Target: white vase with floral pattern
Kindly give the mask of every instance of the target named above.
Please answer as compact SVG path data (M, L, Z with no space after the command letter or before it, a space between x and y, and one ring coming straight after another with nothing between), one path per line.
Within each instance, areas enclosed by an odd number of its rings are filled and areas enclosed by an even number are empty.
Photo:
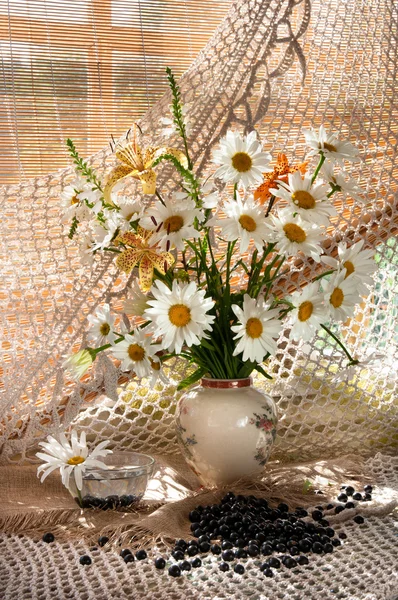
M184 394L178 403L177 412L177 437L186 461L205 486L223 486L244 477L258 475L263 469L269 457L276 436L277 416L276 407L270 396L252 386L252 378L231 380L202 379L201 384Z

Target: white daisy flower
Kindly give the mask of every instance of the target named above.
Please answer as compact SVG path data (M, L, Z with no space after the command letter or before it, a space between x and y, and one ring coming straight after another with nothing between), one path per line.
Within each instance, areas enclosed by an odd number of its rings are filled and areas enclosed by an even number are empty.
M228 217L221 220L215 216L207 222L208 226L222 227L221 235L228 241L234 241L240 238L240 252L242 253L247 250L251 241L253 241L257 249L261 250L267 237L269 230L266 224L262 206L255 202L252 196L243 202L238 192L235 199L224 203L223 211Z
M322 233L319 228L305 221L298 216L294 217L290 209L286 209L280 210L276 216L271 213L266 220L269 232L266 239L271 243L275 243L279 253L288 257L296 255L300 251L307 256L310 256L315 262L320 262L320 254L324 253L320 244L322 237Z
M88 343L93 343L97 346L101 346L108 343L113 344L118 337L113 331L114 327L115 317L110 312L110 304L105 304L104 306L97 309L95 315L88 315L87 319L91 325L91 327L87 336Z
M354 278L345 279L346 275L346 268L343 271L336 273L326 285L325 288L325 303L329 310L331 318L336 321L345 321L348 317L352 317L354 314L355 307L361 300L357 290L357 283Z
M327 196L329 189L328 184L319 183L311 184L311 176L306 176L302 177L299 171L296 172L288 175L288 183L278 182L278 188L269 190L271 194L283 199L289 204L293 213L296 213L304 220L314 224L328 226L331 215L336 217L337 213Z
M76 431L72 430L70 443L66 438L64 433L59 433L59 441L52 436L47 436L47 442L40 442L39 444L47 453L40 452L35 455L46 464L38 466L38 476L42 472L41 482L43 482L50 473L59 468L60 470L63 485L68 488L71 475L73 474L77 488L81 491L83 486L83 481L82 477L86 469L92 467L97 467L105 470L107 467L103 462L98 460L99 457L104 457L113 452L109 449L104 448L110 443L108 440L102 442L95 447L93 451L89 453L86 441L86 435L84 431L81 433L80 440Z
M129 296L124 303L123 310L127 315L140 316L141 318L148 307L149 309L148 300L154 298L150 295L144 294L140 288L137 280L134 280L133 284L129 291Z
M360 295L368 296L369 292L368 286L374 284L373 277L373 273L377 270L377 266L374 260L374 249L368 249L362 250L364 244L364 240L360 240L348 248L345 242L338 245L338 260L331 257L323 256L322 262L335 269L341 270L345 268L346 272L345 278L355 279L356 288Z
M62 222L70 222L75 216L78 221L83 221L89 219L90 211L83 199L80 197L80 193L87 188L87 182L81 177L79 176L63 189L60 196L61 198L61 204L65 213L62 218Z
M309 284L303 291L294 292L289 299L295 308L289 315L292 326L290 337L297 341L301 339L306 341L311 340L320 326L328 320L328 312L325 306L323 295L317 282Z
M263 361L266 354L274 355L277 350L276 340L278 339L282 324L277 318L280 311L276 309L270 310L260 297L257 301L245 293L243 301L243 309L236 304L231 307L240 324L231 327L231 330L236 334L233 339L239 341L233 353L234 356L243 353L242 360L260 363Z
M66 358L66 359L63 363L63 368L68 370L74 379L78 380L86 373L93 362L93 359L90 353L87 349L83 349Z
M217 208L220 200L218 191L215 187L213 183L209 180L205 184L201 186L202 198L202 207L205 209L212 209Z
M213 152L213 163L221 165L214 174L214 178L219 178L226 182L240 183L246 188L251 185L260 184L263 180L263 172L272 171L269 165L272 156L267 152L263 152L261 144L257 139L257 135L255 131L250 132L249 134L242 138L239 133L230 130L220 142L220 147Z
M87 265L92 266L94 259L94 253L93 255L94 247L94 241L91 233L87 232L79 238L79 247L80 261L82 265Z
M164 373L161 361L157 357L151 361L151 365L152 369L151 373L148 377L150 378L150 387L152 388L159 382L165 385L171 383Z
M77 196L79 199L88 203L93 206L93 211L97 214L102 208L102 203L101 199L102 197L102 193L99 189L94 189L87 183L85 187Z
M150 329L154 331L154 335L163 337L161 344L162 349L168 349L179 354L184 344L188 346L198 345L203 337L208 338L204 331L211 331L215 316L207 314L213 307L215 303L211 298L205 298L205 290L198 290L195 281L185 285L174 280L171 291L164 283L157 280L150 290L156 299L147 301L150 307L144 312L144 318L152 321Z
M161 250L169 251L169 249L174 247L180 250L184 250L185 246L184 239L190 239L199 237L199 232L195 229L194 224L195 218L202 219L202 214L200 210L196 208L194 201L187 198L183 199L178 195L174 195L172 200L164 200L164 205L158 202L153 207L146 211L145 216L140 219L140 224L144 229L155 232L150 241L154 244L158 243Z
M360 188L357 182L352 178L342 169L338 172L334 172L333 164L325 162L321 168L321 173L325 180L329 182L329 184L339 188L339 190L345 193L355 200L365 202L364 194L365 194L364 190Z
M140 202L136 200L131 200L130 198L122 196L117 199L117 203L120 208L120 210L118 214L119 218L119 227L120 231L127 231L131 229L130 223L138 220L142 214L142 206Z
M358 149L348 141L341 141L338 139L337 134L328 134L322 124L317 132L312 128L304 128L303 132L307 143L311 149L308 155L312 156L323 155L327 161L337 162L343 164L344 160L350 161L354 161L358 159Z
M112 347L112 353L115 358L121 361L121 368L125 371L133 370L139 379L151 375L152 368L151 365L151 360L154 360L156 353L160 349L159 345L151 345L151 337L148 337L141 329L135 329L132 334L125 334L125 339Z
M165 117L161 117L160 120L164 126L162 130L163 136L168 137L176 133L176 126L174 120L174 116L173 118ZM187 137L190 137L192 130L192 126L190 118L188 116L189 109L189 105L183 105L182 112L184 119L185 128ZM172 108L170 105L170 109Z
M93 228L93 233L94 241L93 250L102 249L102 250L110 245L115 236L117 230L120 230L121 222L122 220L117 211L111 211L105 210L104 213L105 222L104 224L96 222Z

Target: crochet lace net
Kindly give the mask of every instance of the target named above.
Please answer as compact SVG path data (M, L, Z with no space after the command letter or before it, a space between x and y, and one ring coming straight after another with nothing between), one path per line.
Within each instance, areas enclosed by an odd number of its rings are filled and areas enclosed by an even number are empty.
M283 152L300 160L305 152L301 127L321 125L357 142L364 160L359 168L360 182L370 201L367 205L340 202L338 222L330 240L332 250L340 239L350 243L361 238L376 249L380 268L369 296L342 333L354 355L363 356L372 348L379 359L361 369L349 384L335 380L347 362L337 348L320 336L305 346L289 341L287 330L280 337L278 354L267 365L274 381L259 384L269 390L277 403L281 422L274 457L290 460L333 455L342 450L366 454L377 449L392 453L398 444L395 365L397 350L397 272L398 250L395 237L398 217L395 194L397 187L396 142L398 130L396 73L398 5L391 0L313 0L251 0L235 2L212 38L180 81L184 101L190 106L192 156L202 175L206 174L213 147L230 126L248 131L257 126L272 153ZM87 316L106 300L120 308L127 283L110 258L95 262L93 269L81 266L77 247L67 237L61 224L60 191L73 175L71 167L59 172L0 190L1 198L1 342L2 346L0 446L2 463L28 461L39 439L73 423L86 429L93 441L112 440L114 447L168 453L177 450L172 418L179 395L175 386L188 369L182 360L170 366L170 384L152 390L144 383L127 382L108 357L102 355L84 383L74 384L62 373L62 358L80 347ZM161 142L161 117L167 114L170 97L166 94L140 121L145 143ZM280 285L292 292L312 277L313 265L295 263ZM113 166L114 156L106 149L88 159L102 176ZM158 173L162 189L174 190L173 171L167 167Z

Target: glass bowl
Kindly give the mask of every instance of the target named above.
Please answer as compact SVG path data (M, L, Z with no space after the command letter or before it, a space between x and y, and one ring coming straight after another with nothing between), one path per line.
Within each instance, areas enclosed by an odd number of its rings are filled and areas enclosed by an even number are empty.
M133 452L117 452L100 459L109 467L105 469L94 467L86 469L83 476L83 489L78 492L73 476L70 481L70 491L78 504L83 508L95 508L104 510L113 509L122 509L138 503L145 493L148 482L152 475L155 462L153 458L147 455Z

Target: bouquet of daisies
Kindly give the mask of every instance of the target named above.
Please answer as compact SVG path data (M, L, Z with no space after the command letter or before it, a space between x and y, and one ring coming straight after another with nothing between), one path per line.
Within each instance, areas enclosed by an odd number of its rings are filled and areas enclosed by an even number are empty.
M277 350L277 341L284 326L293 340L310 340L320 328L336 340L352 365L357 363L336 334L334 324L344 322L354 314L355 307L367 293L375 267L372 250L364 249L362 240L351 245L339 244L335 257L326 254L327 231L337 213L332 201L335 195L347 195L356 200L363 199L362 191L346 167L359 160L356 147L323 128L302 130L309 150L300 163L291 163L282 152L273 159L263 146L256 131L244 135L237 131L228 131L213 154L214 173L204 182L197 177L189 152L189 125L176 82L169 68L167 72L173 99L169 132L179 133L184 151L170 146L142 147L137 126L124 141L114 146L117 163L103 183L79 156L72 141L67 142L79 176L62 193L70 238L79 237L83 263L91 263L100 254L113 255L120 272L136 275L124 305L124 315L114 314L107 303L89 318L88 347L67 358L66 365L78 379L86 372L99 353L110 352L124 370L154 382L163 377L162 364L173 357L182 357L195 366L193 373L180 383L180 390L205 376L221 379L247 378L254 370L269 378L264 364ZM303 288L288 296L277 292L279 283L289 270L289 264L301 257L317 263L316 277ZM171 164L181 188L174 195L164 194L157 184L157 174L166 163ZM143 197L132 199L120 193L121 184L128 178L136 179Z

